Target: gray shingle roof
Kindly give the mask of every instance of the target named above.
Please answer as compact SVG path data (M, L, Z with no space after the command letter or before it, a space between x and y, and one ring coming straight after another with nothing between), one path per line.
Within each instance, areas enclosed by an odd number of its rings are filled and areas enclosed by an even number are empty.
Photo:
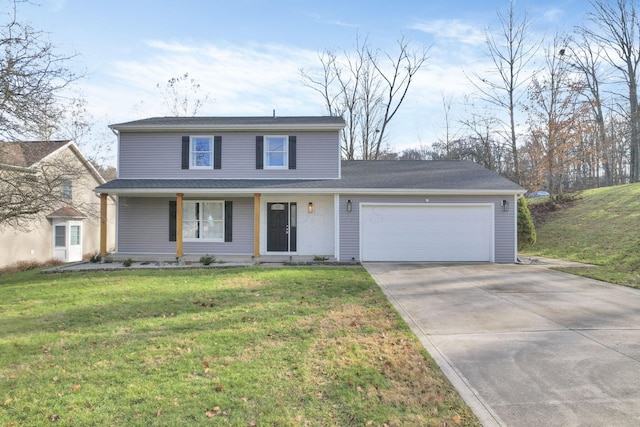
M116 179L98 187L96 191L123 190L174 190L181 189L222 191L229 190L289 190L293 189L308 190L375 190L386 191L409 190L484 191L523 192L523 188L503 177L475 163L466 161L342 161L342 179L309 180L227 179Z
M345 123L341 117L327 116L311 116L277 117L263 116L265 117L156 117L110 125L111 128L121 130L171 128L187 129L192 128L196 129L207 128L213 129L230 127L233 128L278 127L319 127L342 128Z
M0 163L14 166L25 167L29 167L33 165L70 142L69 140L57 140L55 141L35 141L13 142L0 142Z

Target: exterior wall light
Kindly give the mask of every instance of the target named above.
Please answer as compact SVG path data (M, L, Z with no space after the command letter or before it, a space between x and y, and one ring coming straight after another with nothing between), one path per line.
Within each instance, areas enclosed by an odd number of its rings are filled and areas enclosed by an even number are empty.
M347 212L352 212L352 201L349 199L347 202Z
M502 211L504 212L508 212L509 210L509 202L505 199L506 200L502 200L501 207L502 205Z
M308 211L309 213L313 213L314 207L313 208L313 204L314 203L310 202L308 204Z

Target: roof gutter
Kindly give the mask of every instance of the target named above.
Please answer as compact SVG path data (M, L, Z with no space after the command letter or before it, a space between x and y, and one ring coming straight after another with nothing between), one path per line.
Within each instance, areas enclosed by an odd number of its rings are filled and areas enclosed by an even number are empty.
M130 132L185 131L249 131L262 130L271 131L275 130L300 131L306 130L307 131L338 131L344 129L344 124L326 123L328 124L241 124L235 125L227 124L223 125L201 124L167 125L142 125L138 124L128 125L109 125L110 130Z
M242 188L238 189L230 188L162 188L106 189L100 190L99 187L94 189L97 194L104 193L123 196L156 197L180 193L192 195L212 195L231 194L252 195L256 193L271 194L320 194L363 195L455 195L463 196L480 195L497 195L501 196L512 195L523 195L525 190L462 190L440 189L350 189L328 188L290 188L286 189L265 187L255 188Z

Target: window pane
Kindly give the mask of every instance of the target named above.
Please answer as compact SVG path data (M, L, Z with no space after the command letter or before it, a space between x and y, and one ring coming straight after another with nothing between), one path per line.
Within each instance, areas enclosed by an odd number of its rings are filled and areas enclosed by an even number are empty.
M203 238L208 239L218 239L222 238L223 234L223 225L222 221L203 221Z
M223 207L222 203L203 203L203 219L209 221L218 220L222 220L223 216Z
M212 167L213 163L213 142L211 137L191 137L191 167Z
M270 166L286 166L284 153L268 153L267 156L267 165Z
M184 203L183 204L183 218L185 221L188 220L193 220L197 219L196 211L197 209L197 204L192 202L186 202Z
M197 152L199 153L193 153L193 165L196 166L211 166L212 164L212 154L210 153L203 153Z
M72 181L70 180L64 180L63 183L62 194L63 198L67 199L71 199L72 197Z
M70 245L80 245L80 226L71 226L70 229Z
M267 141L268 145L267 146L267 150L268 152L277 151L284 152L285 150L285 138L268 138Z
M267 137L266 139L265 160L266 167L287 167L288 153L287 137Z
M66 226L62 226L58 225L59 226L55 226L55 246L58 247L65 247L66 245Z
M213 202L184 202L183 239L215 239L219 240L223 239L224 233L224 202L218 201Z
M211 151L211 142L210 138L195 138L194 141L194 151Z
M194 221L183 221L183 239L187 238L188 239L194 239L199 237L198 234L198 222Z

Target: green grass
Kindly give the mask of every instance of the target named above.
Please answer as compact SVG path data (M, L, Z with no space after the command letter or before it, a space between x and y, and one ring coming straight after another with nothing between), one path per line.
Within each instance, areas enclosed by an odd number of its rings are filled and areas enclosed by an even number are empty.
M185 271L153 270L43 275L33 271L0 275L0 426L65 425L181 426L206 424L242 426L355 425L479 425L476 419L366 272L360 268L266 268L189 270Z
M625 185L584 191L580 198L567 207L552 213L541 224L537 224L537 242L535 246L526 248L522 251L528 254L564 259L594 264L600 267L569 269L571 272L614 283L640 288L640 184Z

